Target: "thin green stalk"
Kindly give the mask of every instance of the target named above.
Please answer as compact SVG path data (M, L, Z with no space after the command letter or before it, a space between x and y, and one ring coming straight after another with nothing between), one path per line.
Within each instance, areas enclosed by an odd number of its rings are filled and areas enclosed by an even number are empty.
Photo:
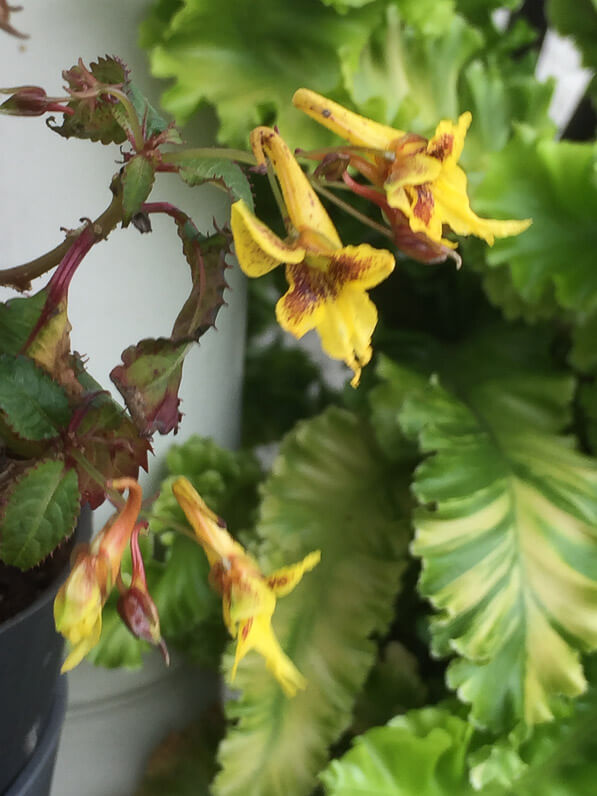
M167 152L162 155L162 162L174 165L183 164L186 160L190 160L198 158L221 158L239 162L254 166L257 165L255 157L250 153L243 150L214 147L201 147L187 149L180 151Z
M316 191L322 196L358 220L365 225L373 229L393 241L393 234L388 228L374 221L347 203L337 197L331 192L319 184L319 182L311 178L310 181Z
M73 232L68 234L63 242L50 251L24 264L0 271L0 285L14 288L20 291L30 290L32 280L41 276L59 264L75 242L89 225L87 224ZM96 220L92 222L91 226L98 239L107 237L123 218L122 199L119 190L114 195L110 204Z

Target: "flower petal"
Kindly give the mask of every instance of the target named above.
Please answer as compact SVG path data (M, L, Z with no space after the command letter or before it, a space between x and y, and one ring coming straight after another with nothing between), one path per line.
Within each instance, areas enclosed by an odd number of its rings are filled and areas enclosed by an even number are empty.
M369 362L372 354L370 340L377 321L377 309L364 291L355 286L347 285L336 301L327 303L321 319L317 326L323 350L331 357L342 360L355 372L350 384L354 387L358 386L361 368Z
M331 287L324 271L316 268L310 268L305 262L298 264L286 265L286 277L290 287L286 294L279 300L276 306L276 317L281 327L293 335L296 339L300 339L306 333L316 327L320 319L324 303L330 295Z
M102 616L100 611L93 626L88 634L80 639L70 651L61 668L61 673L68 672L78 665L92 648L96 646L100 639L102 624Z
M455 163L459 160L464 145L465 137L472 120L471 112L467 111L460 115L457 125L448 120L444 120L439 123L433 136L428 143L427 150L427 154L437 159L441 162L448 161Z
M251 145L259 164L264 162L266 155L271 162L277 176L291 221L297 230L314 230L325 238L333 249L342 246L338 234L328 214L298 163L282 138L276 131L268 127L258 127L251 132ZM299 262L296 260L286 260L286 262Z
M466 188L466 176L460 167L452 165L447 167L442 175L436 182L434 186L434 197L437 211L445 223L458 235L474 235L485 239L489 245L493 245L495 237L505 237L522 233L532 223L530 219L520 220L502 220L484 219L478 216L471 210Z
M285 596L292 591L301 579L304 573L311 570L319 563L321 556L320 550L309 553L301 562L277 570L266 577L266 583L270 590L274 593L276 597L281 597Z
M231 676L231 681L235 677L238 664L252 648L264 657L267 667L273 674L279 682L283 690L288 697L294 696L298 690L306 688L306 681L282 649L272 629L270 619L261 615L242 623L239 630L238 639Z
M395 267L395 258L388 250L374 248L368 244L361 244L357 246L346 246L336 251L330 258L329 277L339 285L350 283L358 286L363 289L372 288L388 277Z
M241 199L231 206L231 224L235 245L236 254L241 268L245 274L251 277L259 277L269 272L282 263L294 263L299 262L304 258L305 252L304 248L288 244L282 240L255 216L251 212Z
M401 158L394 164L390 170L389 175L384 185L385 190L393 189L407 185L417 185L435 180L440 174L442 167L441 163L435 158L423 153L418 153L405 158Z
M380 124L360 115L350 111L342 106L308 89L298 89L293 96L293 104L328 129L355 145L382 150L389 150L392 142L405 134L401 131Z
M189 481L183 477L179 477L173 482L172 489L177 501L183 510L207 556L209 562L212 566L221 559L246 555L243 547L232 538L215 513L211 511Z

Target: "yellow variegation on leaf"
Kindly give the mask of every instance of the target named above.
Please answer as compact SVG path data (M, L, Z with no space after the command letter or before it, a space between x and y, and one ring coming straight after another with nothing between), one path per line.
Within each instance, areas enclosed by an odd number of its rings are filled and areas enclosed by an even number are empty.
M332 131L362 150L351 155L350 163L384 193L389 207L402 213L414 233L422 233L434 243L453 248L455 243L442 237L444 225L458 235L476 235L492 245L496 237L505 237L521 233L530 225L531 220L497 220L480 218L471 210L467 190L467 177L458 163L464 144L465 136L472 119L470 112L462 113L456 124L448 120L441 121L430 139L379 124L355 113L310 90L300 88L294 95L293 104Z
M371 358L371 337L377 321L377 310L365 291L384 280L394 268L394 257L390 252L373 248L367 244L356 246L343 246L336 229L305 175L280 135L271 128L259 127L254 130L251 137L252 148L259 163L269 160L276 172L288 214L289 233L286 239L281 239L252 213L242 200L232 204L231 223L237 257L242 270L250 277L260 277L284 262L289 289L277 304L276 313L280 326L298 338L313 329L317 329L323 348L329 356L344 361L354 371L353 386L358 385L361 369Z
M297 585L304 573L316 566L320 559L320 551L312 552L299 563L283 568L267 576L262 574L255 560L230 536L223 523L208 507L187 479L180 477L173 483L173 492L193 528L211 566L210 583L222 596L224 622L233 638L237 640L235 658L231 674L233 681L239 663L250 650L256 650L265 660L267 666L279 682L287 696L294 696L298 690L306 687L306 681L282 649L271 625L277 597L285 596Z

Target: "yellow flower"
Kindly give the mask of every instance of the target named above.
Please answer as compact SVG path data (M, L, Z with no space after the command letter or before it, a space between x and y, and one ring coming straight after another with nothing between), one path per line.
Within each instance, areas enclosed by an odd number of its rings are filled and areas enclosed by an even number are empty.
M242 270L250 277L262 276L284 262L289 289L276 306L277 319L282 327L298 338L313 329L317 329L323 348L329 356L342 360L354 371L353 386L358 385L361 369L371 358L370 340L377 321L377 310L365 292L387 277L394 268L394 257L390 252L373 248L367 244L344 247L330 218L286 144L275 130L260 126L252 132L251 143L259 165L270 161L276 173L288 213L289 235L283 240L252 214L242 200L232 204L231 223L237 257Z
M88 554L87 545L82 545L75 555L74 563L70 575L59 591L54 602L54 614L56 629L69 641L70 651L60 671L66 672L78 665L89 651L99 642L102 624L102 610L108 594L109 568L106 556Z
M54 616L56 629L68 640L70 650L61 670L65 672L77 666L92 648L99 642L102 624L102 611L109 594L117 579L123 554L133 532L141 506L142 492L138 483L130 477L112 481L112 487L120 491L128 488L129 494L123 510L103 528L90 544L82 544L76 549L71 573L59 590L54 602Z
M471 210L467 190L467 178L458 161L464 145L465 136L472 119L470 112L463 113L456 124L445 120L440 122L431 140L380 124L354 113L316 93L306 89L298 89L293 98L294 105L362 151L355 153L350 162L371 182L384 191L388 206L403 213L414 233L423 233L434 243L454 248L454 243L442 237L444 224L458 235L473 235L483 238L491 246L496 238L520 234L531 224L531 220L497 220L480 218Z
M268 576L262 574L255 560L230 536L223 523L207 506L186 478L180 477L173 483L173 493L193 528L210 564L210 584L222 596L224 621L232 637L238 640L231 677L233 681L239 663L252 648L263 656L267 666L279 682L287 696L294 696L297 690L306 687L306 681L281 648L272 628L271 623L277 598L285 596L297 585L304 573L316 566L320 559L320 551L312 552L299 563L280 569Z

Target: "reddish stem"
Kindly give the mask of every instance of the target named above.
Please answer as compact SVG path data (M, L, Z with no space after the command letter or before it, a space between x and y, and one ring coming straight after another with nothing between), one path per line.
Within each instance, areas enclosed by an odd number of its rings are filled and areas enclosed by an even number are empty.
M24 351L29 347L49 318L67 295L71 280L77 268L99 238L94 232L92 224L88 224L69 249L63 258L48 284L46 301L38 319L23 348Z

